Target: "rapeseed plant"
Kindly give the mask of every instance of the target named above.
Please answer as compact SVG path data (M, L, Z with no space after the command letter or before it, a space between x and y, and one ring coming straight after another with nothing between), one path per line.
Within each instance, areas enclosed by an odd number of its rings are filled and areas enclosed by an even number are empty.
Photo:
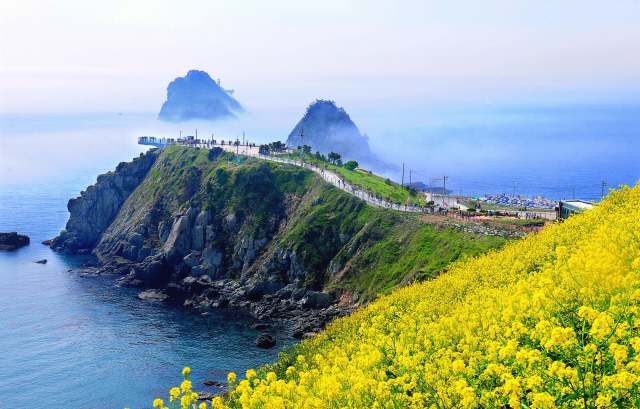
M227 378L233 386L226 401L214 400L212 408L600 408L640 408L640 188L640 184L632 189L625 187L613 192L593 209L507 245L501 250L455 262L449 268L449 272L432 281L411 285L379 299L351 316L336 321L321 335L304 341L296 348L297 358L293 359L284 352L279 363L246 373L247 378L236 383L235 373ZM172 390L171 401L188 395L187 404L196 403L189 387Z

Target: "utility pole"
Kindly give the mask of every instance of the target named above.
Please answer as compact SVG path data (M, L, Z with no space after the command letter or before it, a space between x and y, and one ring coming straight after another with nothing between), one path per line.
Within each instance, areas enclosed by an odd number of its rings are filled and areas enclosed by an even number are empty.
M444 205L444 201L446 190L446 181L448 178L445 174L443 177L443 203Z
M304 141L303 143L304 138L303 125L301 125L301 131L300 135L301 141L301 160L305 159L304 158Z
M403 162L402 179L401 184L404 188L404 164Z
M573 188L573 200L575 200L575 188Z
M515 188L518 182L515 182L513 190L513 196L515 199Z
M410 169L410 175L409 188L411 188L412 180L412 172Z
M605 196L604 195L604 190L605 186L607 186L606 182L604 181L602 181L602 200L603 200Z

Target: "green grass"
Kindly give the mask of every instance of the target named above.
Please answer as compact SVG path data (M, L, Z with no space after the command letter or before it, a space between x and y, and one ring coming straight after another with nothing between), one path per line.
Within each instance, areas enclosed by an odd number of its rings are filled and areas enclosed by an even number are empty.
M355 170L352 171L326 163L326 168L342 177L347 182L359 187L364 186L365 191L373 194L380 195L386 199L395 202L401 202L404 206L409 196L415 203L420 196L420 204L424 206L424 196L415 193L415 190L413 193L394 182L373 174L364 174ZM314 153L305 157L305 161L323 164L326 162L318 161ZM289 159L300 160L299 154L289 155ZM280 154L279 157L287 158L287 155Z
M210 224L216 233L215 246L225 254L225 265L231 265L231 256L239 236L268 237L269 243L264 252L264 257L277 246L299 253L308 272L306 284L317 289L326 288L351 291L368 300L413 280L427 279L445 270L448 264L465 255L476 255L502 246L506 240L495 237L475 237L450 228L437 230L436 225L422 222L417 216L382 208L376 208L324 181L319 175L300 167L252 158L239 165L227 161L233 155L227 152L209 160L207 150L172 145L162 151L143 182L130 197L133 209L142 215L153 214L152 229L177 210L196 207L211 211L213 216ZM409 192L393 183L388 184L380 177L328 166L351 183L361 185L364 181L366 189L405 204ZM239 225L232 234L225 226L224 216L234 213ZM337 273L329 272L328 267L332 259L343 267ZM262 263L257 259L248 272L249 275L259 273ZM240 272L230 269L228 277L239 278Z

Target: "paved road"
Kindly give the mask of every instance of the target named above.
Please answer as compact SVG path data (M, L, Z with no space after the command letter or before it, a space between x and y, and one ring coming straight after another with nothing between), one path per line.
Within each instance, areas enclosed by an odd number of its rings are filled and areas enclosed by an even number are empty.
M398 204L378 199L374 196L362 191L362 188L351 184L343 179L336 173L318 166L313 166L309 163L303 163L296 160L258 154L259 147L250 147L242 146L238 147L226 145L214 145L228 151L235 152L248 156L281 163L286 163L300 166L313 171L322 176L324 180L330 183L344 191L363 200L371 206L388 208L399 211L414 213L422 213L422 208L415 206L406 206L405 203ZM431 198L436 205L442 205L446 202L449 206L453 205L458 207L462 210L466 210L466 206L455 202L456 197L447 197L443 200L442 196L433 195ZM537 213L542 217L551 218L550 215L541 212ZM521 218L524 218L526 212L519 212ZM201 148L209 148L213 146L202 145ZM552 215L555 220L555 214Z

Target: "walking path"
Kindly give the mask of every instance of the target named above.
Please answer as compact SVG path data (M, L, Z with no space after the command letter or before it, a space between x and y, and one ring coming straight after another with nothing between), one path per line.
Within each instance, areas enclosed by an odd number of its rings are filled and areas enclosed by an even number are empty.
M203 148L219 147L227 151L233 152L245 156L254 157L274 162L292 164L313 171L321 176L326 181L346 192L365 201L368 204L375 207L382 207L394 210L411 213L430 214L453 217L466 221L471 221L478 222L479 218L458 215L447 210L443 210L439 211L434 208L430 208L414 205L408 206L405 204L385 200L381 197L364 192L361 186L356 186L346 181L334 172L317 165L311 165L310 163L268 155L263 155L258 153L258 147L219 145L202 145ZM436 201L436 204L444 203L444 200L433 195L431 199ZM523 226L518 226L518 229L529 231ZM458 204L462 209L464 205ZM524 216L524 212L519 212Z

